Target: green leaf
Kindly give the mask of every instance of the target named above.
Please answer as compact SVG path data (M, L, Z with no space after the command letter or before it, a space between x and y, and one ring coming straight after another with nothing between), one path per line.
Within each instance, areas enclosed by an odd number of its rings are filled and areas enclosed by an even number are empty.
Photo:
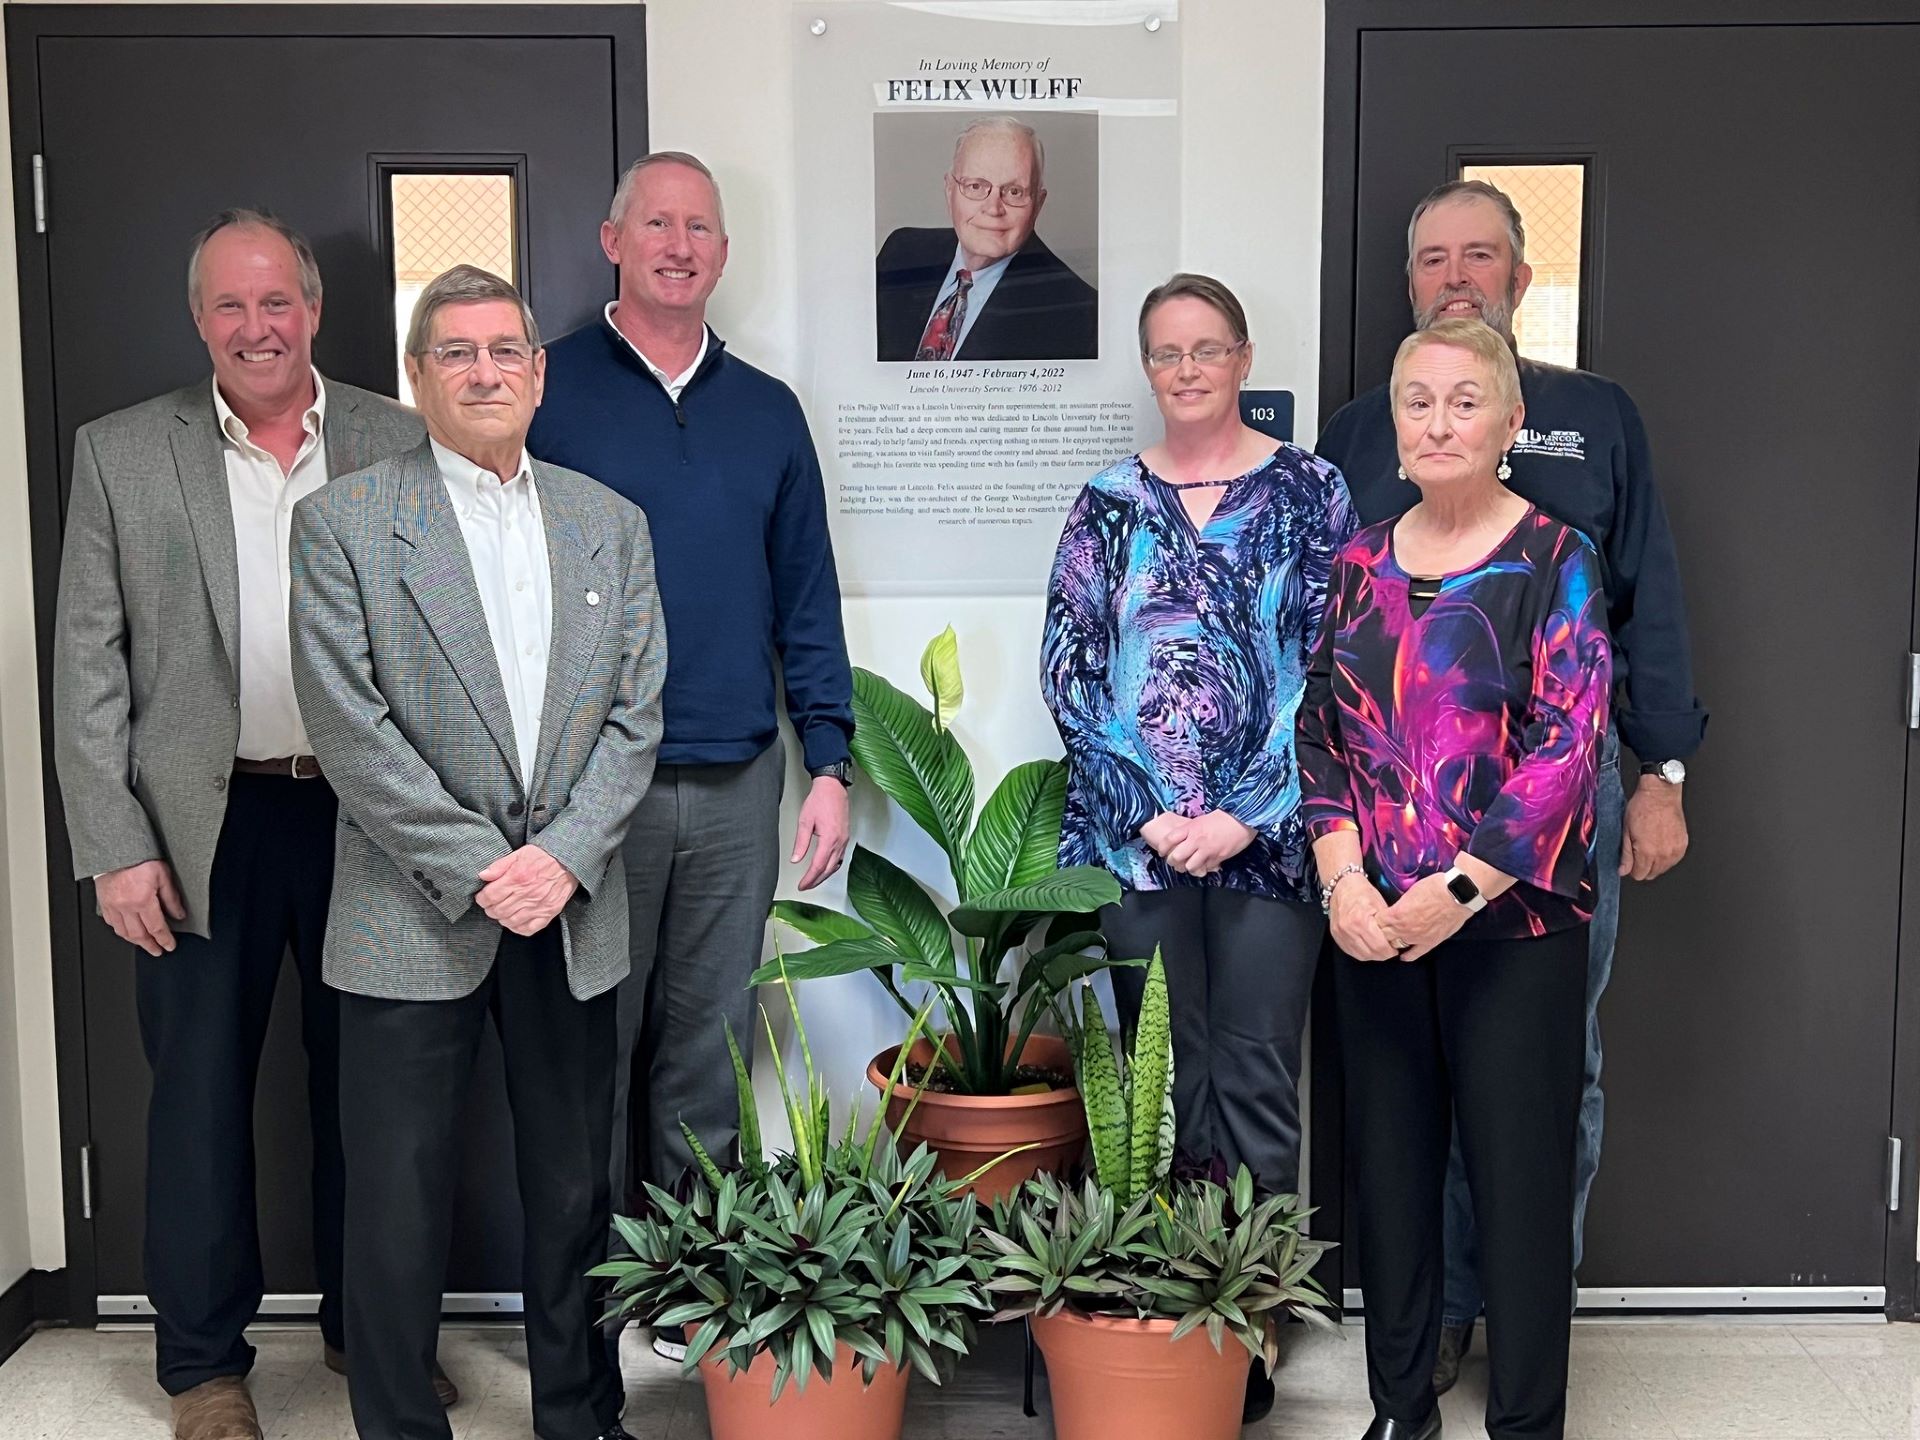
M956 908L950 916L951 924L964 934L979 937L989 936L1007 914L1031 913L1041 917L1060 911L1090 911L1120 901L1121 889L1114 877L1102 867L1075 866L1059 869L1043 879L968 898L968 903Z
M854 668L855 733L850 743L859 766L947 853L957 878L963 874L966 835L973 812L974 778L971 764L951 732L938 729L927 709L872 672Z
M1129 1194L1137 1198L1149 1192L1170 1166L1171 1148L1162 1155L1162 1116L1170 1111L1173 1063L1169 1006L1164 967L1157 946L1143 995L1132 1055L1129 1127Z
M784 970L779 956L758 968L748 979L754 985L777 983L784 977L791 980L818 979L870 970L887 969L900 963L905 957L887 941L875 935L867 939L854 938L837 940L784 957Z
M946 629L930 641L923 653L920 664L921 678L934 702L934 724L943 731L950 725L964 698L964 689L958 654L957 635L950 624Z
M764 1169L764 1157L757 1104L748 1064L739 1047L730 1025L723 1017L723 1025L735 1079L738 1105L739 1149L742 1162L750 1173Z
M1101 1008L1091 985L1082 990L1083 1018L1076 1076L1088 1120L1096 1174L1102 1184L1111 1190L1123 1205L1135 1198L1130 1187L1130 1151L1126 1103L1116 1057Z
M975 897L1044 879L1058 869L1059 838L1067 788L1067 768L1061 761L1043 760L1019 764L1006 775L980 812L968 842L965 895Z
M689 1125L683 1121L680 1125L683 1135L702 1174L710 1185L717 1189L723 1184L723 1175Z
M836 940L865 939L875 938L872 929L858 919L810 902L783 900L773 903L769 918L792 929L816 945L823 945Z
M905 955L937 970L954 969L953 938L939 907L918 881L892 862L865 847L856 844L846 875L847 897L861 917Z

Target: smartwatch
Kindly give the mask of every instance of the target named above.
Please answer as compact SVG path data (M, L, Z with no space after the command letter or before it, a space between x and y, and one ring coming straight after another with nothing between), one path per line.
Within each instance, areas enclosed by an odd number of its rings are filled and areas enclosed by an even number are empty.
M808 774L815 779L832 777L848 789L852 787L854 775L853 761L843 760L825 766L809 768Z
M1471 912L1478 912L1486 907L1487 901L1472 878L1456 866L1445 872L1443 879L1452 898Z
M1686 768L1680 760L1670 759L1662 762L1649 762L1640 764L1640 774L1655 776L1667 784L1678 785L1684 783L1686 776Z

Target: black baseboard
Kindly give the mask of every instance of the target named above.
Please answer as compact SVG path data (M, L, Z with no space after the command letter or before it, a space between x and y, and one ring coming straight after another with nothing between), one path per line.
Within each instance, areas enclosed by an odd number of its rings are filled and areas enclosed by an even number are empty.
M65 1289L65 1271L28 1271L0 1295L0 1362L4 1362L33 1332L44 1324L57 1321L62 1313L58 1303Z

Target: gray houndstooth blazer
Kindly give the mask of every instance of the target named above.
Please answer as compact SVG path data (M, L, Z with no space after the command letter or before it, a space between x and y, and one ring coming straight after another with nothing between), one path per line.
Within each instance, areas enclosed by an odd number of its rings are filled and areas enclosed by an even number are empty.
M522 777L508 705L464 539L430 448L425 445L333 483L294 507L292 630L295 689L312 744L340 800L333 890L324 957L325 979L340 990L382 999L435 1000L465 996L486 979L504 931L474 904L481 870L525 843L536 843L565 865L580 887L559 917L571 992L583 1000L612 988L628 971L628 910L620 846L631 817L651 780L661 732L666 649L646 520L636 506L585 476L535 460L533 466L551 566L552 640L534 772Z
M57 603L53 685L53 745L77 879L159 858L172 866L188 915L173 928L207 937L211 923L210 876L239 735L239 591L235 533L210 379L92 421L78 430ZM329 472L340 476L421 444L425 429L417 413L371 392L328 380L324 434Z

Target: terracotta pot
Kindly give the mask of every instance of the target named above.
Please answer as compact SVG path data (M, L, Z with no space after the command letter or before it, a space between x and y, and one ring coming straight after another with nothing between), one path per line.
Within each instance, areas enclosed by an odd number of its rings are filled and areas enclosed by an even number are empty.
M1012 1192L1037 1172L1063 1172L1081 1159L1087 1139L1087 1122L1079 1091L1071 1086L1044 1094L996 1097L947 1094L928 1089L907 1121L901 1142L909 1149L923 1141L940 1156L940 1169L950 1178L963 1178L1003 1153L1033 1142L1036 1146L997 1164L970 1187L984 1205ZM1071 1076L1073 1068L1070 1046L1057 1036L1030 1036L1021 1054L1021 1063L1043 1066ZM897 1083L888 1102L887 1120L897 1130L913 1099L914 1087ZM884 1050L869 1064L868 1079L877 1089L885 1086L900 1047ZM923 1065L934 1055L930 1041L917 1040L908 1058Z
M776 1364L771 1352L761 1352L745 1372L733 1374L718 1349L702 1360L699 1366L707 1403L709 1427L713 1440L900 1440L910 1371L882 1365L870 1387L864 1383L860 1358L843 1344L837 1350L832 1381L813 1374L802 1391L790 1380L777 1402L769 1400Z
M1203 1325L1176 1342L1170 1341L1177 1322L1088 1315L1064 1309L1055 1316L1031 1322L1035 1340L1045 1359L1056 1440L1236 1440L1240 1433L1250 1358L1238 1341L1227 1335L1216 1352Z

